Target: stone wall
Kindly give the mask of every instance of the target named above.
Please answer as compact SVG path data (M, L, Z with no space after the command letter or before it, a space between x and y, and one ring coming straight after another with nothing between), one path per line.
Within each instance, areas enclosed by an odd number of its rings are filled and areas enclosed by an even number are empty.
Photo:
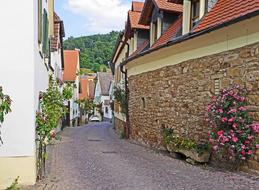
M124 131L126 125L125 121L123 121L115 117L115 130L117 134L122 135L120 134L125 132Z
M233 83L244 85L251 91L248 97L250 105L252 105L253 111L251 114L258 122L259 120L259 43L231 51L229 51L218 54L188 61L172 66L165 67L157 70L129 77L129 90L130 92L129 107L131 138L156 148L163 148L162 128L167 127L174 129L174 133L178 133L180 136L191 139L197 142L208 142L208 126L204 119L205 109L211 98L215 93L215 85L219 79L221 88L226 87ZM259 163L259 157L257 154L256 159Z

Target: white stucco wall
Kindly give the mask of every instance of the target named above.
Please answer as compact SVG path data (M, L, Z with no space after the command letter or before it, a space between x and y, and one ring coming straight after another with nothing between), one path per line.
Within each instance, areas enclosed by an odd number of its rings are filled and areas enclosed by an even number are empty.
M1 129L4 144L0 148L0 189L5 187L11 183L18 176L20 175L19 184L33 184L36 180L35 145L35 114L38 107L38 96L40 91L44 91L48 85L48 72L39 53L38 44L37 17L37 1L30 0L24 1L9 0L4 2L0 7L0 18L9 18L7 19L1 19L0 42L1 40L0 48L1 52L0 61L0 86L3 86L4 92L10 96L12 100L12 112L8 114Z

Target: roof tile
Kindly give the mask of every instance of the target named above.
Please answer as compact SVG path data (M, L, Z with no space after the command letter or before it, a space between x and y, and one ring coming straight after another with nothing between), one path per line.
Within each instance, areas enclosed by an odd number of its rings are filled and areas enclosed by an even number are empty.
M157 47L165 44L171 40L171 38L175 37L175 36L180 29L181 29L182 25L182 16L179 16L177 19L168 29L152 46L151 48L155 48Z
M196 32L209 28L213 27L240 17L253 12L259 10L259 0L218 0L218 1L208 14L206 14L197 26L197 27L194 28L194 32Z
M146 25L139 24L139 20L141 15L141 12L137 12L129 11L129 19L131 26L132 29L149 29L149 27L150 26Z
M64 50L64 66L63 81L75 81L76 79L77 69L79 62L79 51L77 50Z

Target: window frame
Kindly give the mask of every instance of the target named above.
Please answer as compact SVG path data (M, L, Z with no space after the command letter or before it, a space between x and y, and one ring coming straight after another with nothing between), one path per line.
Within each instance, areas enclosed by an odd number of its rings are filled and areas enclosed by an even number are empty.
M200 8L201 4L200 0L193 0L191 1L191 5L190 20L190 28L191 30L194 26L195 27L196 24L199 19L200 15ZM195 16L193 16L194 8L194 6L195 4L199 4L197 6L199 7L195 9L199 10L198 11L197 15Z

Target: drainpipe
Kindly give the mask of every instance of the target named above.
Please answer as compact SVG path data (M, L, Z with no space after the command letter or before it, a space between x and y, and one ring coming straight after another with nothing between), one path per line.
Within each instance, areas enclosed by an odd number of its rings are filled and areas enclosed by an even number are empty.
M126 131L124 131L125 133L125 138L127 138L128 140L130 131L129 127L130 129L129 120L129 113L128 108L129 96L128 81L127 70L125 70L127 69L123 70L123 66L121 63L120 67L120 71L124 74L125 78L125 94L127 102L126 117L126 126L124 130ZM126 44L127 46L126 58L130 57L129 56L129 46L128 42L125 42L121 41L121 42Z

